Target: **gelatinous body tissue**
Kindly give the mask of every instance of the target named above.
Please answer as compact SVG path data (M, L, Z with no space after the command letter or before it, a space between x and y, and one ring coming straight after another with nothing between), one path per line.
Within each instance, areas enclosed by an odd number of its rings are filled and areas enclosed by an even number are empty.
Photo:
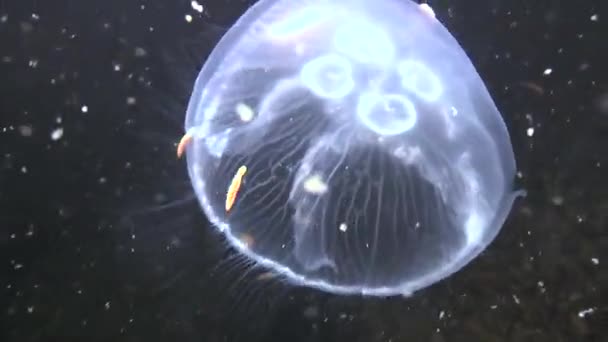
M249 9L224 36L204 64L195 84L186 117L187 138L180 143L178 155L187 150L189 175L201 206L211 221L244 256L250 258L296 284L314 287L330 292L381 295L409 294L456 272L484 250L497 235L519 193L513 187L516 166L508 132L501 116L469 58L427 5L421 6L408 0L312 0L306 1L262 0ZM249 236L256 244L243 244L238 237ZM247 171L247 186L240 184Z

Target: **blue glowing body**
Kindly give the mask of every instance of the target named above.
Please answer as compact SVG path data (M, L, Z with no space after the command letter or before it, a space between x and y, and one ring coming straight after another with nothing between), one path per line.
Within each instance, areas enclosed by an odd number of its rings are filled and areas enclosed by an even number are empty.
M357 293L377 295L407 294L429 285L458 270L480 253L496 237L517 195L512 185L516 170L511 144L504 122L473 65L457 42L429 11L408 0L262 0L248 10L226 34L206 61L196 82L187 113L186 128L193 138L187 150L189 173L198 198L207 216L241 253L280 274L290 282L338 293ZM237 169L247 166L233 207L225 211L226 192Z

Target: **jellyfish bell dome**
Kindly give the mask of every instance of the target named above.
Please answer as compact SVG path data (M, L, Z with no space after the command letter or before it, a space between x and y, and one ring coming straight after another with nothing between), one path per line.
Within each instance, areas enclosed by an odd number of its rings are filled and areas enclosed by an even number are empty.
M195 83L186 118L188 168L193 187L206 216L241 254L283 276L289 282L333 292L378 295L410 294L456 272L483 251L499 232L518 193L513 187L516 166L507 128L476 70L458 43L428 10L408 0L314 0L298 2L286 0L261 0L247 11L224 36L205 63Z

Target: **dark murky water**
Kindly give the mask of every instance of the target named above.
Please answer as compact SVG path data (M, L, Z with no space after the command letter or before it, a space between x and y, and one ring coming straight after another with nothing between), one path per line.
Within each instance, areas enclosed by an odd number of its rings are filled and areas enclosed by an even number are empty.
M250 4L244 1L199 1L203 9L186 1L0 1L0 340L5 341L364 341L604 341L608 332L608 270L608 180L608 78L606 37L608 14L604 1L432 1L436 14L463 46L482 75L509 128L518 164L518 182L529 194L518 201L497 239L478 259L453 276L408 298L375 299L337 296L283 284L264 270L247 267L209 227L192 194L184 162L175 159L175 144L181 136L186 102L198 69L221 35Z

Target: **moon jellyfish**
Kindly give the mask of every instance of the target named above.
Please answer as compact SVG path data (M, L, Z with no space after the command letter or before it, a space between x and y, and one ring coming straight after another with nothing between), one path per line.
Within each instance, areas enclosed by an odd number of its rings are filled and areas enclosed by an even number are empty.
M205 62L195 84L186 115L186 135L178 153L186 152L189 175L204 213L240 254L279 274L290 283L318 288L330 292L375 295L409 294L436 282L461 269L488 246L500 230L519 191L514 191L515 161L507 129L481 78L461 47L429 10L408 0L311 0L307 1L261 0L247 11L225 35Z

